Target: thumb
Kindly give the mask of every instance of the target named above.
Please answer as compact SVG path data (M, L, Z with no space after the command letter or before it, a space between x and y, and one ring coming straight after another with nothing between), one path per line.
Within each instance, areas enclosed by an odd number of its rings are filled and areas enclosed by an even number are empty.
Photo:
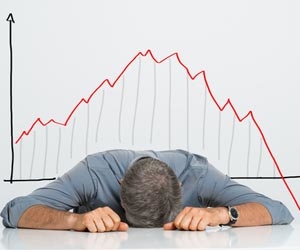
M123 222L120 222L119 226L117 230L120 231L127 231L128 229L128 224Z
M169 222L169 223L164 224L163 228L165 229L163 230L176 230L177 229L173 222Z

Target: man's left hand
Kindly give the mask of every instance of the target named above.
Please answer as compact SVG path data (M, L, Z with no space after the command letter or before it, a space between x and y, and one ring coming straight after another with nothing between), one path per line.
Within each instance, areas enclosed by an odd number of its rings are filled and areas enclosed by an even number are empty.
M227 207L205 208L189 207L185 207L177 216L173 222L166 223L164 226L164 230L173 230L177 229L181 230L202 231L208 226L217 226L221 224L226 224L230 221Z

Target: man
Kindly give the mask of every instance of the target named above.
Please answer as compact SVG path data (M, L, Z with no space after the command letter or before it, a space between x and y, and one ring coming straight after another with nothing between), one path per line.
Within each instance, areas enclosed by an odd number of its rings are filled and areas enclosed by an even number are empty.
M8 203L1 212L3 223L6 227L12 227L46 229L61 229L92 232L121 231L127 230L128 226L141 227L163 227L167 230L175 229L188 230L205 230L206 226L228 225L235 226L253 226L273 224L288 224L294 219L289 211L281 202L273 200L252 190L244 185L239 184L217 170L204 157L181 150L165 151L149 151L111 150L90 155L61 177L44 187L36 190L27 196L16 198Z

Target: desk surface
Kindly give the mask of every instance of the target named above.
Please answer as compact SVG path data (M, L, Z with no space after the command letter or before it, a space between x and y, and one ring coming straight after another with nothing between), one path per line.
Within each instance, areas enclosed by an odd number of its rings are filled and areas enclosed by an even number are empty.
M98 249L113 249L117 248L126 249L151 249L166 248L170 249L183 248L234 248L279 249L300 249L300 224L295 223L285 226L273 226L251 227L238 228L222 227L209 228L205 231L201 232L175 231L165 231L161 228L149 229L143 229L131 228L126 232L91 233L83 232L22 229L9 229L0 227L0 237L1 241L0 246L1 249Z

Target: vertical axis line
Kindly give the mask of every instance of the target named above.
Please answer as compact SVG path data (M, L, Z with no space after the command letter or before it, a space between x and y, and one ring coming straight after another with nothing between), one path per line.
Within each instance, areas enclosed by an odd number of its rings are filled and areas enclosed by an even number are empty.
M14 158L15 154L14 149L14 128L13 99L13 55L12 36L12 23L14 23L14 20L12 14L10 13L7 19L5 20L9 22L9 39L10 59L10 138L11 158L11 164L10 183L14 182L13 181L14 169Z

